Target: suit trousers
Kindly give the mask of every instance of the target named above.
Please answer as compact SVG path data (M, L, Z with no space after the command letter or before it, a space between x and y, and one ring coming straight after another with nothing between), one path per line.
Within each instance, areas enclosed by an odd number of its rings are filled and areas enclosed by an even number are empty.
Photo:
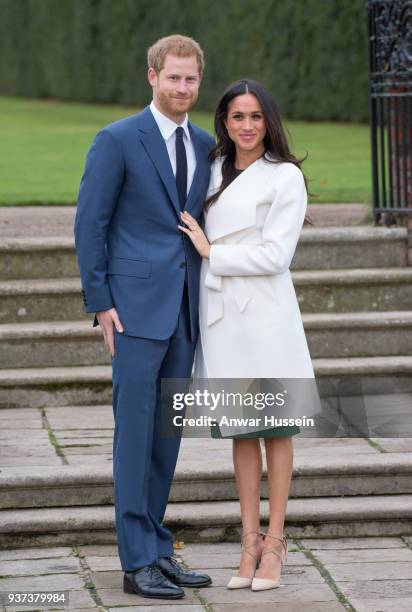
M113 405L115 425L113 445L113 468L115 500L116 527L120 560L123 571L132 571L148 565L163 556L171 556L173 552L173 540L171 532L162 524L166 508L180 445L180 436L163 437L160 430L160 382L162 378L187 378L191 376L195 346L190 337L190 320L187 288L185 284L177 325L171 337L165 340L158 340L115 334L115 354L112 359L113 375Z

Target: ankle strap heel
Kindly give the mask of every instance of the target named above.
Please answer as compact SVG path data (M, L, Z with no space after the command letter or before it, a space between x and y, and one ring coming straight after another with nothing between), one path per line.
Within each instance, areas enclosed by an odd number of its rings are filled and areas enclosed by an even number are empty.
M286 536L282 535L281 537L271 534L268 532L264 534L264 538L268 537L274 540L279 541L282 545L282 554L271 548L266 549L268 550L262 552L262 555L270 553L274 554L279 557L282 565L283 566L287 559L288 546L288 542Z
M259 564L260 559L253 554L249 549L255 546L259 543L259 538L264 538L264 533L260 531L253 531L245 533L241 536L241 550L244 551L253 558L256 564L255 572ZM251 586L253 578L238 576L233 576L227 585L227 589L236 589L247 588ZM244 537L253 534L257 536L254 542L245 546L244 542Z
M246 533L241 536L241 550L243 550L248 554L255 560L257 564L259 563L259 559L254 556L248 549L258 544L258 538L256 538L256 541L246 546L244 545L243 541L245 537L249 535L254 534L263 538L264 538L265 534L261 531L257 532L252 531Z
M280 561L280 562L282 568L287 557L287 550L288 544L285 536L279 536L268 533L264 533L264 540L265 542L261 557L267 554L271 553L277 557ZM280 578L276 580L254 577L251 585L252 591L259 591L277 588L280 586ZM266 542L266 538L270 538L282 544L280 551L268 547L269 542ZM272 546L274 546L273 542Z

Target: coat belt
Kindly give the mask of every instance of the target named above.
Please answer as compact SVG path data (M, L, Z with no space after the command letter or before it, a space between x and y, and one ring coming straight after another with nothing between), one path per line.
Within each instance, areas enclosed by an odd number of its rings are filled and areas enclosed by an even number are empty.
M223 289L223 277L215 275L209 269L205 277L205 285L207 289L207 326L210 326L223 317L224 310ZM242 277L224 277L230 281L233 295L238 308L242 314L251 298L250 289L250 285L248 288L248 282Z

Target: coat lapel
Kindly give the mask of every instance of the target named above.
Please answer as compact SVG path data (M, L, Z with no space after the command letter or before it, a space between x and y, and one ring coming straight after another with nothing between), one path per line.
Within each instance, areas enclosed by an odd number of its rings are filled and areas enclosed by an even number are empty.
M140 115L140 124L139 128L141 141L147 153L151 159L166 189L177 214L180 219L180 207L175 178L173 172L165 143L158 127L148 106Z
M259 194L264 186L265 169L263 160L259 159L251 165L226 188L219 198L208 210L205 222L205 228L208 239L212 243L222 237L256 225L256 207ZM209 196L214 191L218 190L222 180L221 169L221 161L216 161L213 167L209 191Z

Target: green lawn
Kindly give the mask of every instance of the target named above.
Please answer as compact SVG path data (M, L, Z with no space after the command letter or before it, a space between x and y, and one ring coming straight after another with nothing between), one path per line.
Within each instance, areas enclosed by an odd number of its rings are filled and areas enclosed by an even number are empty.
M103 126L113 121L138 111L133 107L107 106L32 100L0 96L0 204L63 204L75 202L86 153L95 133ZM302 155L308 150L309 156L304 165L304 171L310 181L310 191L316 195L312 198L312 202L369 202L371 195L369 136L369 126L350 124L287 122L293 149L296 155ZM212 114L192 112L191 120L212 132Z

